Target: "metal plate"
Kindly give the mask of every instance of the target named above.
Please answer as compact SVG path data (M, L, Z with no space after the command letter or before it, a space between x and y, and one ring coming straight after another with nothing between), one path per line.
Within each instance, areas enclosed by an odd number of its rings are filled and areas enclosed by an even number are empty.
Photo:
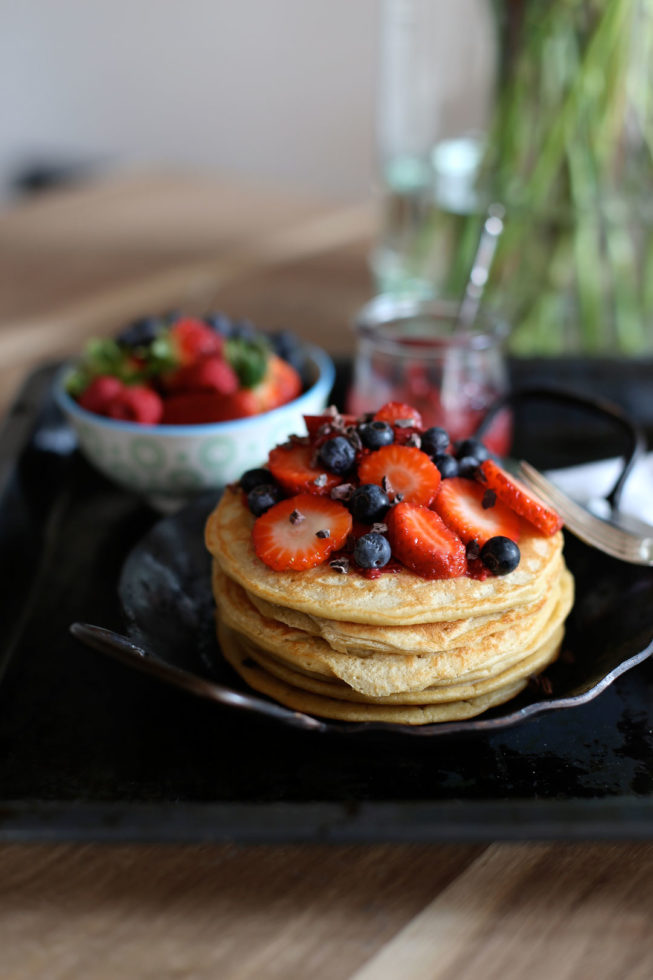
M576 581L576 602L569 618L561 658L515 699L476 718L462 721L418 726L381 723L345 723L323 720L321 731L355 735L381 731L394 736L434 737L451 734L487 733L516 725L546 711L575 708L597 697L618 677L653 654L653 575L649 569L627 565L596 552L567 534L564 554ZM216 642L210 579L210 563L203 544L203 526L215 502L215 497L201 498L181 512L158 523L130 553L121 575L119 592L132 640L151 655L198 675L210 677L239 691L249 691L240 678L222 659ZM253 700L250 711L260 713L259 704Z

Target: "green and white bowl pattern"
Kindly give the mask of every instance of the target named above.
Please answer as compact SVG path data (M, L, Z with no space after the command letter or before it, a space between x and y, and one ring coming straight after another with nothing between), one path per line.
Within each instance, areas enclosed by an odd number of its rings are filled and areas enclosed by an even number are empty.
M325 407L334 381L335 373L332 361L321 349L309 346L306 350L314 383L301 396L284 406L262 414L232 421L195 425L170 425L148 426L114 420L85 411L67 393L65 388L66 368L58 377L55 393L57 402L77 436L80 450L87 460L107 477L124 488L146 496L178 498L200 491L219 488L238 479L243 472L264 462L271 447L283 441L291 434L304 432L303 414L320 414Z

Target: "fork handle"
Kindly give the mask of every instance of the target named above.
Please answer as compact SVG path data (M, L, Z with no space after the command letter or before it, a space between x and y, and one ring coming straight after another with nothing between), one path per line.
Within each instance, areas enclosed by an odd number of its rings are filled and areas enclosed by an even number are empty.
M584 408L607 417L616 423L625 433L628 439L628 450L624 455L624 463L615 484L605 498L615 511L618 507L623 487L636 461L644 454L646 447L646 438L640 426L619 406L606 399L583 395L571 390L555 386L525 386L515 389L495 401L490 407L485 417L475 432L476 437L481 438L497 414L508 405L513 406L521 402L533 399L544 399Z

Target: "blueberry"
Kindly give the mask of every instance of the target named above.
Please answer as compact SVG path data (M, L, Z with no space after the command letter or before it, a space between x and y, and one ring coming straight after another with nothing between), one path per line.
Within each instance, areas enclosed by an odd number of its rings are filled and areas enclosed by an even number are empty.
M383 521L390 504L389 498L379 485L371 484L363 484L354 491L349 502L349 508L355 520L363 523L370 524Z
M502 536L495 536L487 541L481 550L480 557L484 566L495 575L500 576L512 572L518 565L520 561L520 551L518 546L509 538Z
M208 315L204 318L206 323L217 333L221 336L229 339L232 335L233 323L230 317L223 313L216 313Z
M466 457L472 457L481 462L489 458L490 453L486 446L479 440L471 437L470 438L459 440L455 443L455 450L457 458L460 460Z
M269 333L269 339L275 354L291 365L298 373L305 384L307 380L304 376L307 369L305 348L297 336L289 330L280 330Z
M259 334L252 322L246 319L232 321L230 337L236 339L247 341L254 341L259 338Z
M255 468L247 471L242 475L239 482L241 487L245 493L249 493L253 489L258 486L265 484L274 484L274 480L269 470L262 468Z
M248 492L247 499L249 510L255 517L259 517L282 499L281 489L276 484L260 484Z
M459 476L459 466L457 460L449 454L444 453L433 456L433 461L443 479Z
M427 428L421 437L421 449L430 456L434 456L444 454L448 447L450 442L449 436L445 429L437 426Z
M160 319L156 317L144 317L133 322L124 329L117 335L116 339L119 345L130 348L143 347L149 347L162 330L162 323Z
M386 422L378 420L365 423L359 426L357 431L364 446L368 449L375 450L394 442L394 432L391 426Z
M386 565L390 559L391 555L391 550L389 542L382 534L375 532L370 532L357 539L354 549L353 555L356 562L361 568L380 568Z
M355 461L355 451L353 445L344 436L336 436L322 444L318 452L318 456L323 465L330 471L336 474L343 474L352 468Z
M458 471L460 476L471 479L475 478L481 462L477 457L471 456L458 457Z

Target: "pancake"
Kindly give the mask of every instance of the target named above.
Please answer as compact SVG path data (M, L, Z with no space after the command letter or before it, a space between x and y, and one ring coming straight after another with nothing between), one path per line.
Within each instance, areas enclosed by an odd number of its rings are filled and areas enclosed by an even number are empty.
M419 705L445 703L479 697L505 687L512 683L534 676L555 660L558 654L563 634L563 627L559 624L542 644L506 669L485 680L473 682L431 686L415 691L403 691L382 696L373 696L357 691L344 682L328 681L314 678L292 668L268 653L252 641L248 641L247 649L251 657L268 672L296 688L329 698L362 703L405 705Z
M472 644L440 651L434 643L428 653L421 652L393 654L371 651L357 656L336 651L321 637L264 617L252 604L247 593L215 566L213 576L213 587L220 618L225 624L244 636L287 667L312 679L343 682L360 695L371 697L387 696L402 692L416 692L437 685L486 683L537 650L567 616L573 600L573 579L566 570L544 600L519 619L509 615L507 625L499 619L487 621L484 635L477 634ZM406 627L406 640L412 629L421 638L422 632L419 627Z
M388 722L397 724L418 725L471 718L513 698L527 685L527 679L516 681L488 694L457 701L435 704L411 705L398 705L378 703L358 703L326 697L297 688L270 673L252 657L252 644L221 623L218 629L218 637L224 657L251 688L270 697L289 708L322 717L354 722Z
M514 571L502 577L491 576L482 581L463 576L449 579L427 580L405 569L370 579L354 574L339 575L327 564L303 571L277 572L266 566L255 554L251 538L253 519L243 502L240 489L227 489L220 502L207 521L205 538L207 547L228 576L252 594L268 602L320 617L328 610L328 619L384 626L395 626L463 620L467 618L494 614L516 608L535 601L545 593L548 582L561 571L562 534L558 532L549 538L527 530L520 540L521 562Z
M547 619L556 601L564 572L547 585L546 594L534 603L493 616L477 617L451 623L428 623L402 627L383 627L335 621L314 617L262 601L228 578L214 561L213 572L213 592L217 603L224 593L224 602L239 606L245 633L252 616L252 606L258 615L254 617L260 629L263 622L275 621L301 633L322 638L333 651L355 656L365 656L377 653L414 655L453 650L463 646L477 649L483 644L488 655L487 638L493 635L506 652L529 639L523 635L524 629L534 630ZM452 668L458 674L461 664L455 655ZM287 635L292 639L296 635L292 632Z
M532 603L492 615L471 617L448 622L414 624L410 626L379 626L331 620L270 603L251 593L246 593L248 600L264 618L274 620L316 636L321 636L333 650L352 655L363 655L375 652L379 653L400 654L431 653L434 649L445 650L482 640L488 633L502 629L508 636L510 630L519 626L525 617L547 614L545 607L553 602L553 592L559 573L547 580L543 595Z

